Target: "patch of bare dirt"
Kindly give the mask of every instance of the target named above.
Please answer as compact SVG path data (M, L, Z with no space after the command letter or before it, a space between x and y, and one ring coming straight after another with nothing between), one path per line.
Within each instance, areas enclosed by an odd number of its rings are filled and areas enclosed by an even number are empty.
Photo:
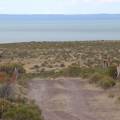
M47 80L32 80L29 85L29 97L34 100L40 107L42 109L45 120L120 120L120 106L116 104L115 105L114 99L112 99L108 98L104 91L100 89L95 88L90 86L84 81L80 79L76 79L66 78L67 79Z

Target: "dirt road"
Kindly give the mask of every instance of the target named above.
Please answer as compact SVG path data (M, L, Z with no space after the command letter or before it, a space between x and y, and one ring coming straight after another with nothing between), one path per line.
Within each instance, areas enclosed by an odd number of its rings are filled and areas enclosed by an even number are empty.
M39 105L43 112L43 117L44 115L45 120L120 120L120 109L117 107L113 105L113 101L106 98L103 94L103 90L96 89L92 89L89 87L87 87L87 83L82 80L78 79L68 79L70 78L66 79L48 80L32 80L30 83L29 88L30 90L29 97L34 100Z

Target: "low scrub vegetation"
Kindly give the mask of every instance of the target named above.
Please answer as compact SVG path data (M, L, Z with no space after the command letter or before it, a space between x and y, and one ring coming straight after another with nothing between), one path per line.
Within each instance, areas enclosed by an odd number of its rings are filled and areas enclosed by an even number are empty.
M89 80L89 83L96 84L96 85L101 87L105 89L111 88L112 87L116 84L115 80L111 77L103 74L98 73L94 73Z
M96 72L95 74L94 72L93 76L92 74L89 80L89 83L98 83L103 77L101 74Z
M94 84L103 88L106 89L113 87L116 83L116 70L114 66L111 66L105 69L98 67L93 68L85 67L81 67L77 64L72 64L74 65L71 65L65 68L58 71L53 70L51 71L44 71L46 70L39 72L41 73L31 74L31 77L39 77L37 76L45 78L48 77L56 78L57 77L80 77L85 78L89 80L89 83Z
M58 77L62 76L67 77L80 77L85 78L89 80L89 83L94 84L103 88L106 89L113 87L116 83L115 77L116 78L115 72L116 72L114 67L113 66L105 69L101 68L91 68L81 67L78 65L72 65L68 67L57 72L53 71L42 71L39 75L39 76L50 77Z
M97 75L102 77L107 76L113 78L111 79L116 79L116 68L115 64L116 64L120 63L120 54L119 56L120 50L120 42L118 41L91 41L93 42L87 41L83 42L83 41L79 42L74 42L36 42L24 43L8 44L4 44L0 45L1 49L1 51L5 54L2 54L1 58L1 62L6 64L4 64L0 65L0 72L6 72L10 75L12 73L15 67L17 67L18 68L20 73L24 73L26 72L32 77L40 76L41 77L57 77L61 76L76 77L91 78L96 76L95 74L99 74L101 75ZM21 80L20 79L21 84L23 84L27 81ZM13 64L9 64L8 65L8 61L12 61L10 62L9 63L15 63ZM22 65L24 65L25 69L24 70ZM17 62L19 63L20 62L22 64L17 64Z
M43 120L43 118L41 114L41 112L38 107L32 104L33 105L29 104L25 104L21 103L23 104L18 103L14 103L4 99L0 99L0 118L2 118L2 120Z
M5 64L0 66L0 99L0 119L5 120L43 120L43 118L41 114L41 110L35 105L28 100L18 87L19 85L24 91L24 87L19 84L22 77L22 76L26 76L25 71L25 70L21 64ZM19 74L19 78L17 77L19 79L16 79L18 81L13 81L13 79L15 79L15 69L17 69Z
M77 65L72 65L68 67L69 68L64 69L64 75L67 76L71 77L75 77L78 76L76 77L80 76L80 74L81 68Z
M8 108L6 112L4 112L3 116L3 120L42 120L41 113L41 111L36 107L29 105L19 104L21 105L14 106L10 108Z
M9 108L13 106L11 103L11 102L8 101L8 100L0 98L0 120L3 116L3 112L4 114Z
M113 87L116 83L115 80L114 80L110 77L106 76L104 77L100 80L99 80L97 84L103 88L106 89Z
M25 70L21 64L14 63L12 64L4 64L0 65L0 72L4 72L10 75L13 74L13 73L16 67L19 73L25 73Z

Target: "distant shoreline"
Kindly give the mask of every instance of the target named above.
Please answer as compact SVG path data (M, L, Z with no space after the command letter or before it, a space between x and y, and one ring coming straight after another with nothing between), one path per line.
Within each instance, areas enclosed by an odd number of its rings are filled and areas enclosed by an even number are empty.
M25 20L23 19L28 20L42 20L42 19L46 20L47 19L52 20L56 19L54 20L71 20L69 19L74 20L83 20L81 19L85 20L84 19L92 20L96 19L94 20L98 20L101 19L99 20L106 19L108 20L113 19L111 20L115 19L119 19L120 21L120 14L106 14L108 13L104 14L100 13L101 14L0 14L0 21L3 20L7 20L7 21L16 19L19 20Z
M95 42L120 42L120 40L81 40L79 41L31 41L17 42L10 42L0 43L0 45L5 44L20 44L25 43L25 44L29 43L27 44L32 43L76 43L76 42L80 43L81 41L82 43L86 42L84 43L89 42L89 43L92 42L90 43Z

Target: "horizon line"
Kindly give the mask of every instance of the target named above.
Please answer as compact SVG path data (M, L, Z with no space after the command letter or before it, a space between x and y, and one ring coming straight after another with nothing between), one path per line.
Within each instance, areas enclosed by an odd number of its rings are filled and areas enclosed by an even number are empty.
M0 15L66 15L65 16L69 15L67 16L74 15L120 15L120 13L86 13L74 14L23 14L21 13L22 14L17 13L19 14L14 13L16 14L12 13L14 14L9 14L5 13L5 14L4 13L0 13Z

